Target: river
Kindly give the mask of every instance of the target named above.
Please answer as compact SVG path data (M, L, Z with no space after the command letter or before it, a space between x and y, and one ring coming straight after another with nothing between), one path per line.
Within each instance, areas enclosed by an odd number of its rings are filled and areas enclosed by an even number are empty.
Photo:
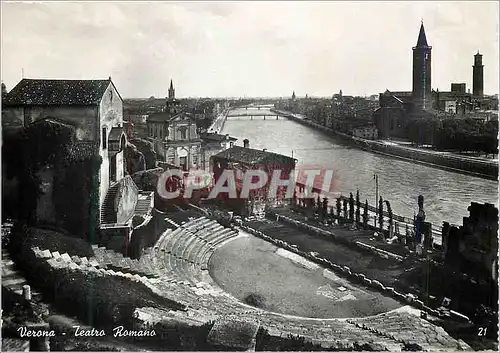
M498 182L442 170L371 153L344 145L314 129L281 117L277 120L268 116L265 120L261 117L228 117L221 133L238 138L237 145L243 145L243 139L249 139L251 148L262 149L291 156L298 159L298 166L312 165L335 169L336 185L339 192L346 196L359 189L362 202L366 199L372 206L375 202L375 183L372 175L379 174L379 195L390 201L394 213L406 217L412 217L417 210L417 199L420 194L424 196L424 207L428 221L439 227L444 220L461 226L463 217L468 216L467 207L473 202L498 204ZM247 109L235 109L230 113L268 113L269 108L263 109L249 108Z

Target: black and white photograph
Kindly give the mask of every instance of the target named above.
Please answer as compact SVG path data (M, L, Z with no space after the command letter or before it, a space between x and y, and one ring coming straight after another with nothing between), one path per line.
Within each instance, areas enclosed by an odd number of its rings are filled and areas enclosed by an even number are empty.
M1 1L1 126L2 134L1 351L336 351L340 352L383 351L498 351L498 233L499 39L499 1L60 1Z

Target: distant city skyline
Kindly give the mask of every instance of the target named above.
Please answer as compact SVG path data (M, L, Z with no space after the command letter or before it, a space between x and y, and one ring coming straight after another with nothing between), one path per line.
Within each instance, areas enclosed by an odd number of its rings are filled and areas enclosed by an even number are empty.
M387 90L412 91L412 47L416 45L420 24L423 19L428 42L433 47L432 70L432 88L448 92L452 83L465 83L472 93L472 73L473 57L478 51L483 55L484 73L484 94L498 94L499 84L498 2L191 2L148 3L126 2L70 2L28 3L2 2L2 80L9 91L23 78L41 78L94 79L111 77L123 98L166 97L170 80L174 83L177 97L289 97L294 90L297 96L330 97L341 90L345 95L368 96Z

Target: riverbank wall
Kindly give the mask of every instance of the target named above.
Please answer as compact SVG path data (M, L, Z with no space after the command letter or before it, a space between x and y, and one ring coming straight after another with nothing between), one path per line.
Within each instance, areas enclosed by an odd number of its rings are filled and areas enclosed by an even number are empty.
M230 108L226 108L222 113L218 115L208 129L208 132L220 134L223 128L227 118L227 116L230 110Z
M473 159L456 155L441 153L419 149L406 147L394 144L386 144L380 141L363 139L339 132L302 118L288 112L273 109L271 110L301 124L314 128L332 137L337 139L344 144L358 148L366 151L383 155L390 157L445 170L474 176L496 181L498 178L498 163Z

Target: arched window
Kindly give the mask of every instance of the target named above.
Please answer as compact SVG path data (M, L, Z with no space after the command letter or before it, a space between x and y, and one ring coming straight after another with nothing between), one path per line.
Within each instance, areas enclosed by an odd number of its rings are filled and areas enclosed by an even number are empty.
M178 128L179 134L180 132L181 139L187 139L187 127L183 126L182 126Z
M107 131L106 127L103 127L102 130L102 145L103 149L106 149L107 147Z
M120 150L119 150L120 152L124 150L126 146L126 139L125 134L122 134L120 141Z

